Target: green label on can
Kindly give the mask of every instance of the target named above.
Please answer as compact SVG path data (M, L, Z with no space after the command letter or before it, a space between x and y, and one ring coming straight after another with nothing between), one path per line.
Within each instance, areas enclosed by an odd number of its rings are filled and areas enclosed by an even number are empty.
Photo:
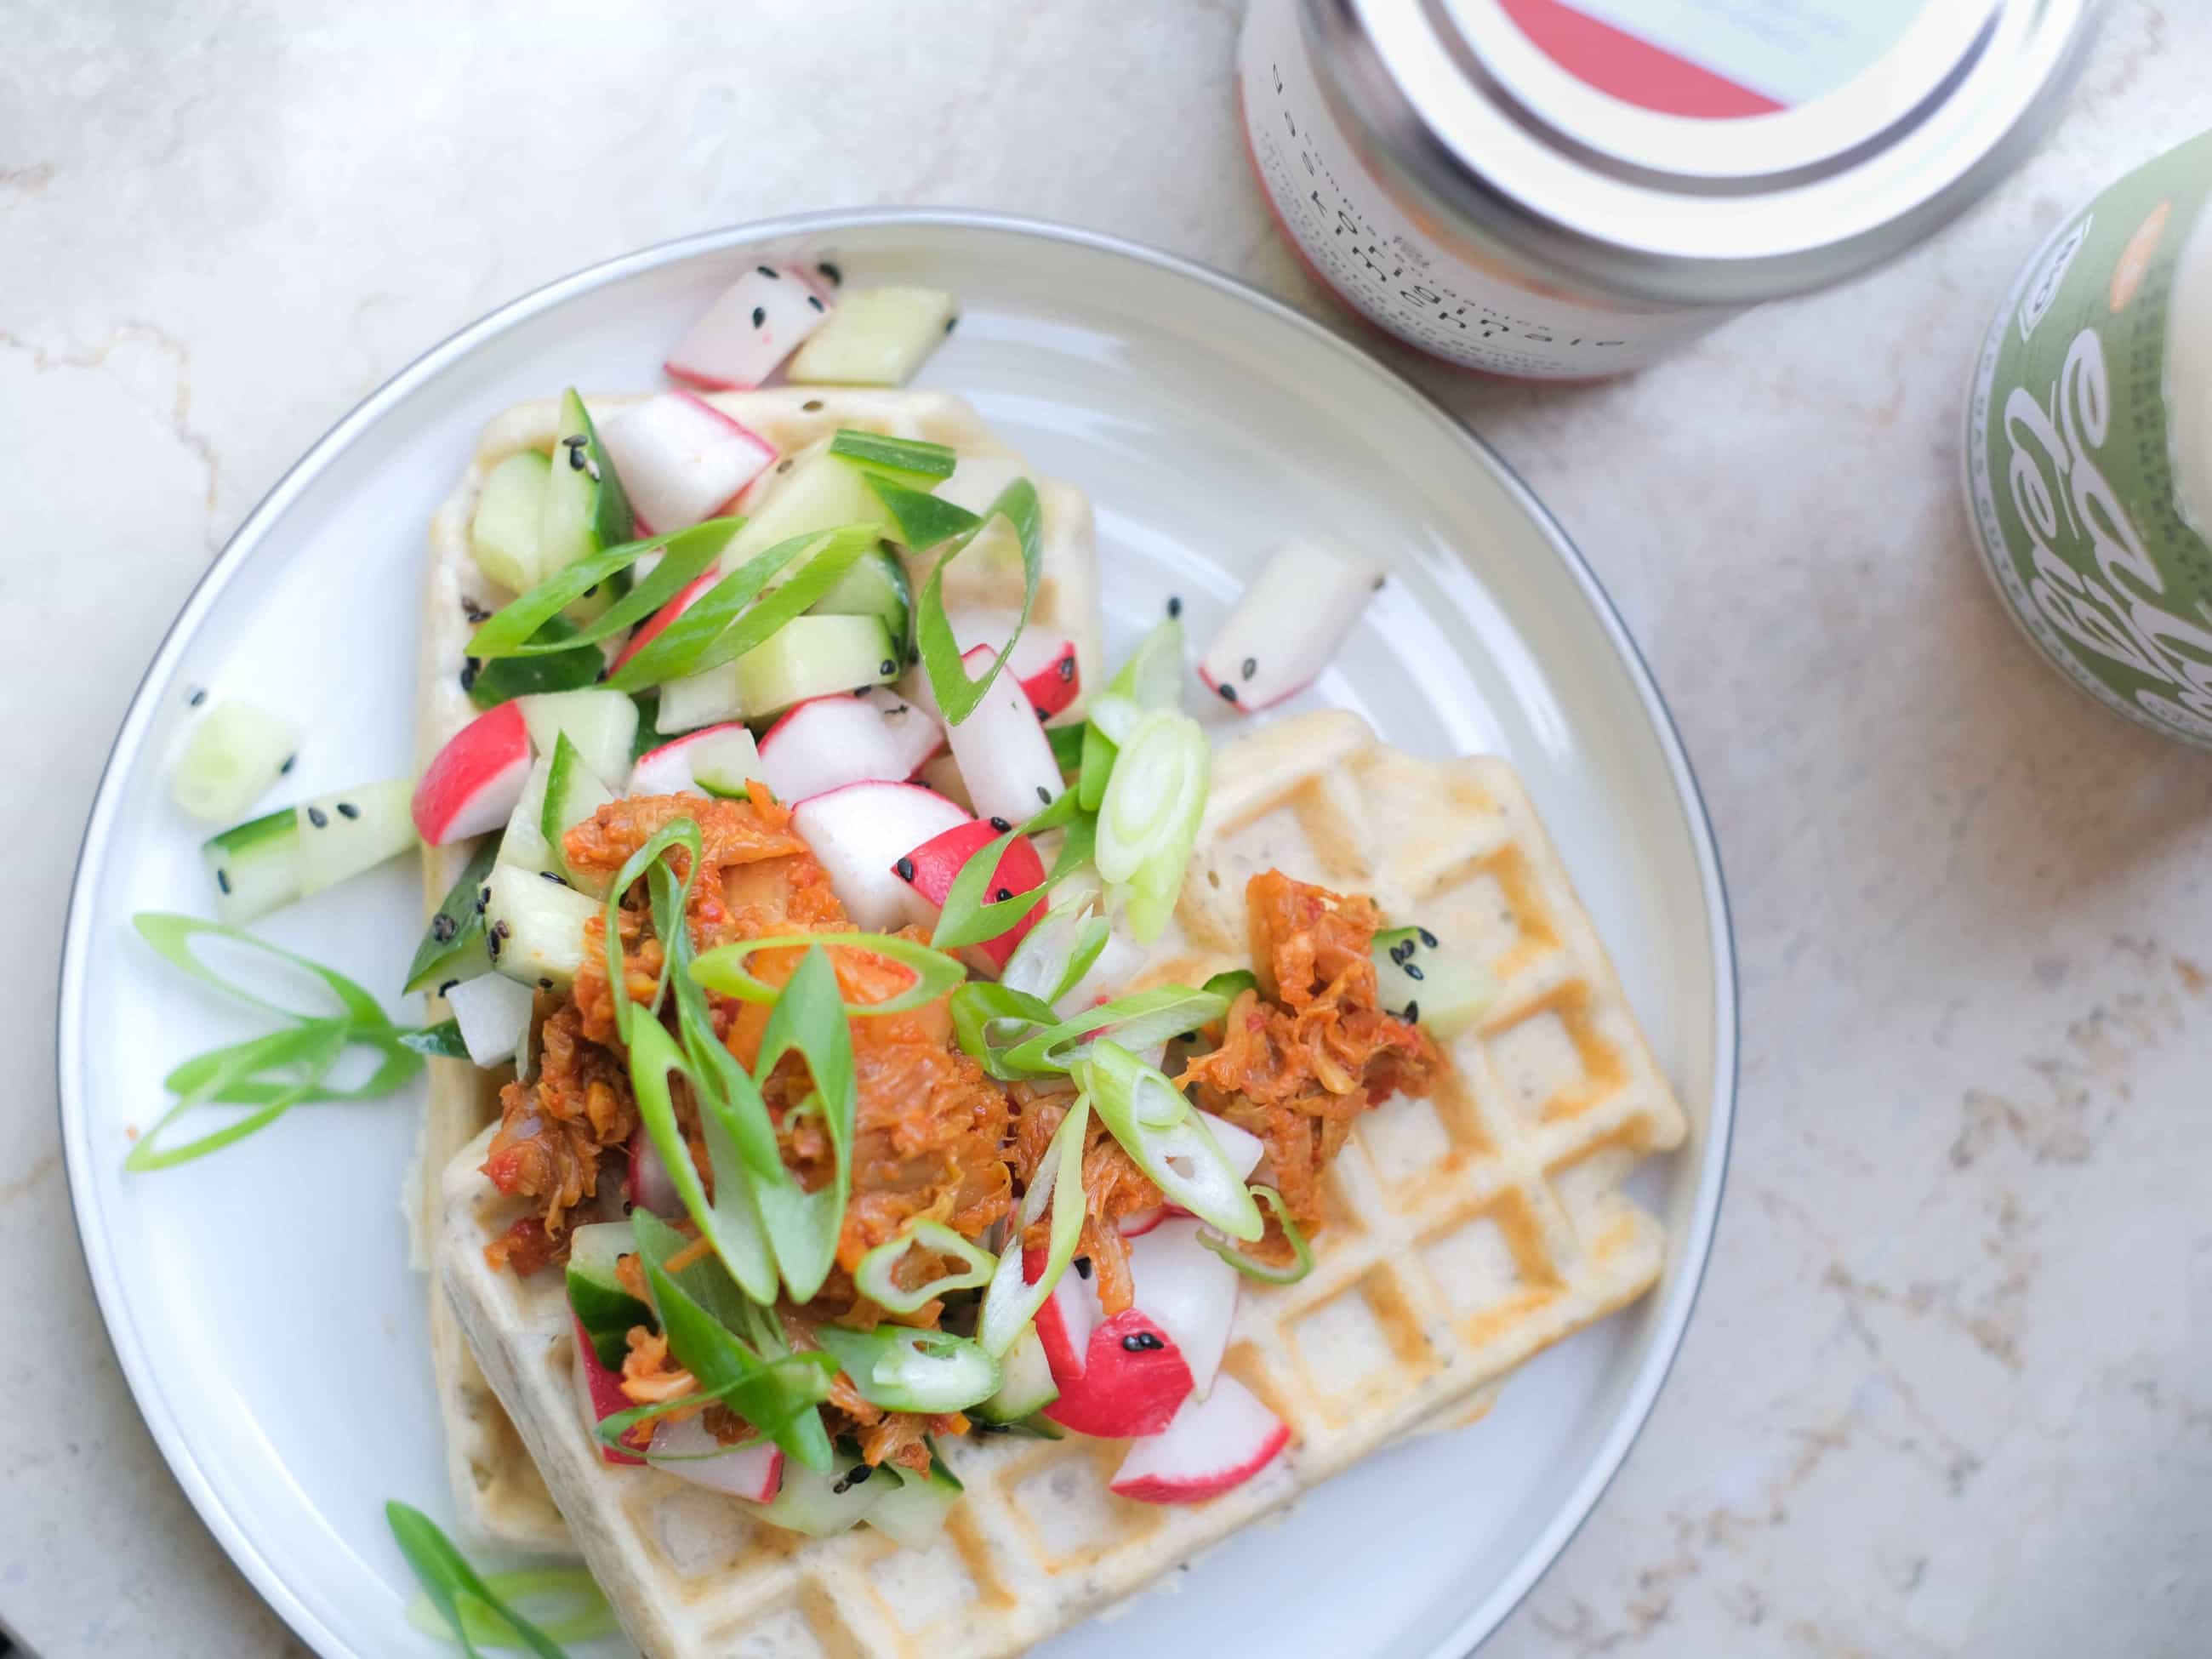
M2212 132L2149 162L2109 188L2062 228L2025 270L1984 342L1968 411L1967 487L1989 568L2021 626L2051 660L2109 708L2178 738L2212 748Z

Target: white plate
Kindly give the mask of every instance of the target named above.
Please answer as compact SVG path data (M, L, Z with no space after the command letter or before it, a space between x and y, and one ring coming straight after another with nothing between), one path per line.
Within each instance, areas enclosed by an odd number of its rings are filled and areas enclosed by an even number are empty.
M1687 1320L1718 1204L1733 1099L1736 1013L1731 944L1712 837L1662 703L1594 579L1553 522L1494 456L1416 391L1311 322L1206 270L1093 234L973 216L902 212L790 220L674 243L594 268L514 302L409 367L317 445L249 518L184 610L125 722L90 820L69 921L58 1025L63 1133L83 1249L123 1366L156 1441L214 1534L300 1636L327 1656L441 1652L399 1618L411 1584L381 1518L387 1497L447 1510L423 1338L425 1280L408 1271L397 1197L413 1143L414 1101L306 1109L238 1147L169 1173L125 1175L126 1132L156 1115L168 1066L248 1027L143 948L127 922L141 908L206 909L196 828L167 802L164 776L195 686L291 710L307 733L289 789L297 796L407 771L424 526L493 412L569 383L608 392L655 385L663 349L732 275L767 249L838 259L848 281L941 285L961 295L961 325L921 378L967 394L1009 441L1096 501L1111 646L1119 650L1177 593L1200 641L1272 544L1301 531L1388 552L1398 574L1310 699L1358 708L1392 741L1419 752L1502 751L1522 768L1694 1125L1690 1147L1640 1177L1671 1230L1668 1272L1655 1295L1527 1367L1481 1428L1381 1454L1310 1499L1284 1527L1243 1534L1118 1620L1054 1644L1059 1659L1148 1650L1389 1656L1463 1652L1501 1620L1586 1516L1645 1418ZM419 926L416 872L406 860L270 919L263 931L391 994Z

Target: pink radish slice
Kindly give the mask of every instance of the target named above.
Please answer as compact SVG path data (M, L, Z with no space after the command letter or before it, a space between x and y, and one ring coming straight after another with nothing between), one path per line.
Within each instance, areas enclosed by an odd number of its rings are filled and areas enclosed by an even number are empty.
M684 1206L666 1166L647 1131L641 1127L635 1130L629 1144L628 1194L630 1202L666 1219L682 1215Z
M1000 673L968 720L951 727L946 734L977 815L1022 823L1050 804L1064 790L1060 773L1037 714L1012 673ZM980 677L994 659L989 647L979 647L963 654L963 664L970 678Z
M1164 1504L1195 1502L1218 1496L1251 1479L1282 1452L1290 1439L1290 1429L1237 1379L1223 1376L1206 1399L1188 1398L1161 1431L1133 1445L1109 1486L1116 1494L1142 1501Z
M962 869L1006 830L1006 821L975 821L958 825L913 849L894 866L894 873L908 883L927 904L939 910ZM1046 868L1032 844L1024 837L1017 837L1001 855L985 892L985 902L1042 888ZM1046 911L1046 902L1041 897L1030 911L1006 931L977 946L995 969L1002 969L1015 947Z
M764 781L780 801L803 800L851 784L867 781L902 782L914 776L943 742L942 728L927 712L885 688L873 687L862 696L840 693L800 702L779 718L760 740Z
M681 1419L664 1418L656 1421L646 1461L667 1474L702 1487L753 1502L766 1503L774 1500L782 1482L783 1453L773 1444L763 1444L736 1451L723 1451L700 1415Z
M763 380L825 320L829 303L796 270L763 264L745 271L693 325L671 352L664 366L672 376L710 389L751 389Z
M1106 1438L1127 1438L1156 1432L1168 1423L1192 1389L1191 1370L1169 1336L1140 1310L1133 1308L1109 1319L1103 1318L1094 1291L1071 1264L1036 1316L1036 1328L1060 1396L1042 1410L1051 1419L1073 1431ZM1032 1276L1042 1272L1045 1252L1033 1249L1025 1253L1024 1273Z
M679 591L667 603L640 625L614 658L609 672L619 668L664 630L708 591L719 580L720 573L712 565Z
M1211 1389L1226 1348L1237 1304L1237 1270L1198 1240L1200 1223L1194 1219L1166 1219L1130 1241L1130 1267L1137 1305L1180 1352L1191 1373L1194 1392L1202 1395Z
M411 813L417 832L425 844L441 845L483 834L504 825L517 805L532 767L532 744L520 702L509 701L477 717L446 744L422 774L412 797Z
M1218 1115L1202 1112L1199 1114L1220 1150L1240 1179L1249 1178L1265 1154L1266 1144L1257 1136Z
M611 455L640 526L649 522L654 533L697 525L736 495L776 457L774 446L690 392L661 393L615 413L599 429L602 441Z
M1073 703L1081 690L1073 640L1030 627L1016 640L1008 660L1008 672L1014 675L1041 721L1060 713ZM981 647L994 648L1012 633L1018 618L1013 611L965 611L947 616L957 641L966 654ZM965 661L971 674L980 672L978 664Z
M870 781L852 784L800 800L793 811L793 825L828 872L832 887L856 928L861 931L890 931L911 922L921 926L930 920L927 906L892 867L909 849L969 820L957 806L923 787L901 782Z
M1162 1204L1123 1216L1119 1224L1119 1231L1125 1238L1133 1240L1143 1237L1156 1228L1168 1217L1171 1206Z
M575 1360L574 1377L579 1403L588 1421L595 1425L636 1404L623 1392L620 1376L600 1364L587 1332L572 1312ZM643 1458L624 1455L595 1440L603 1462L616 1465L641 1465ZM623 1441L643 1449L646 1443L645 1425L641 1423L624 1433Z
M726 793L761 770L750 732L743 724L733 722L702 728L649 750L635 763L626 793L632 796Z
M1200 659L1198 673L1209 690L1242 712L1251 713L1283 701L1305 687L1322 672L1357 622L1371 593L1382 582L1385 567L1372 556L1347 555L1309 542L1293 541L1269 558Z

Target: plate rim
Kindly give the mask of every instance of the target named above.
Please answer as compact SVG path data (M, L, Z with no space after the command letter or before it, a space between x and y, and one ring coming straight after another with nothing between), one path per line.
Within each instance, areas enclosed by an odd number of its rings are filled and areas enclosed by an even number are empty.
M1037 240L1141 263L1205 285L1303 333L1353 370L1374 377L1453 434L1527 514L1573 579L1618 654L1660 743L1698 867L1714 972L1713 1077L1692 1215L1679 1240L1677 1276L1656 1307L1654 1340L1630 1377L1628 1392L1579 1481L1512 1568L1431 1649L1431 1659L1467 1654L1492 1635L1549 1570L1586 1522L1640 1437L1679 1354L1705 1280L1726 1185L1740 1073L1740 979L1730 907L1714 825L1679 728L1642 652L1587 558L1531 486L1464 418L1395 368L1297 307L1209 264L1121 236L1028 216L947 208L829 209L736 223L658 242L591 264L528 290L458 329L404 365L327 428L264 494L194 584L149 659L104 760L71 874L58 973L55 1043L57 1108L73 1229L106 1333L141 1419L197 1516L264 1601L304 1643L326 1656L354 1650L301 1599L222 1500L153 1380L126 1302L117 1262L88 1231L94 1198L86 1110L66 1057L82 1048L90 869L104 864L124 776L118 762L137 757L155 711L147 690L181 653L249 555L310 484L347 451L361 430L477 346L541 311L674 261L781 237L880 227L989 232Z

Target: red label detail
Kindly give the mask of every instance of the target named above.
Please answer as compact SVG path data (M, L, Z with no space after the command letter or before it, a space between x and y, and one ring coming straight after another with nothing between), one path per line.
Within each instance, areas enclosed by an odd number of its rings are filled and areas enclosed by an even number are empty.
M1594 88L1639 107L1659 112L1699 118L1726 119L1774 112L1785 106L1556 0L1499 0L1500 6L1528 39L1563 69Z

